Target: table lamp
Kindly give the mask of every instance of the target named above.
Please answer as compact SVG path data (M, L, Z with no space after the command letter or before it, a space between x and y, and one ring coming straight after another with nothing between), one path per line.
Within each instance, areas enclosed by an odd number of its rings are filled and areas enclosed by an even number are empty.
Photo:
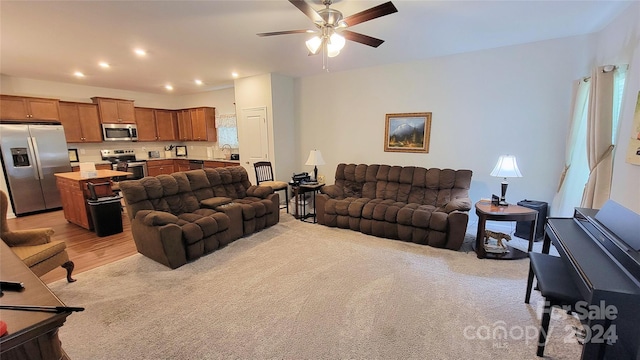
M506 193L508 185L507 177L522 177L522 175L518 168L515 156L511 155L501 155L498 160L496 165L490 174L491 176L498 177L503 177L504 179L501 184L501 195L499 205L502 206L508 206L508 204L505 200Z
M314 181L317 181L317 171L318 173L317 165L323 165L326 163L323 159L320 151L313 149L315 150L311 150L308 158L305 164L306 165L313 165L314 167Z

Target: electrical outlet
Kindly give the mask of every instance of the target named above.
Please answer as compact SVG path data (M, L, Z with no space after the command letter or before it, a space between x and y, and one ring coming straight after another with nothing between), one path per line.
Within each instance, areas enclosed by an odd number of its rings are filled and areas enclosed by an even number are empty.
M190 150L193 150L194 148L194 147L192 144L190 147Z
M142 147L142 150L143 152L146 151L146 147Z
M80 149L80 154L83 155L84 155L86 151L84 150L86 149Z

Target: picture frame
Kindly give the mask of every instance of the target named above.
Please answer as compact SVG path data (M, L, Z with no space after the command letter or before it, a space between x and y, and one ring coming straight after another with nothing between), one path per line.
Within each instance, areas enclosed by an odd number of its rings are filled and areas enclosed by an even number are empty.
M384 152L390 152L429 153L429 147L432 112L421 112L419 113L396 113L386 114L385 124Z
M71 162L79 162L78 150L76 149L68 149L68 154L70 163Z
M187 156L187 147L185 146L176 146L176 156Z

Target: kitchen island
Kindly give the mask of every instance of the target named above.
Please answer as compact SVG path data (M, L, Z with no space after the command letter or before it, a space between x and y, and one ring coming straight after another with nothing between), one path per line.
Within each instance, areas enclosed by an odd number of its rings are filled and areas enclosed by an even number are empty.
M91 195L87 184L90 182L95 184L104 183L109 183L105 186L99 187L100 191L95 195L100 196L106 196L112 193L110 182L113 177L126 176L130 173L121 171L109 170L96 170L95 176L83 177L81 172L56 173L56 183L61 196L63 210L66 220L89 230L93 230L93 224L87 200L91 199Z

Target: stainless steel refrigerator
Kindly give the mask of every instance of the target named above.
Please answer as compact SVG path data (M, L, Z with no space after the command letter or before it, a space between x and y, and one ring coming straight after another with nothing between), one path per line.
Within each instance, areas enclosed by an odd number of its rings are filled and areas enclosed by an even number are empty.
M60 194L57 188L54 173L71 171L70 163L65 135L62 125L48 124L5 124L0 124L0 145L2 156L2 163L9 190L9 196L13 206L14 214L19 215L44 210L60 208L62 206Z

